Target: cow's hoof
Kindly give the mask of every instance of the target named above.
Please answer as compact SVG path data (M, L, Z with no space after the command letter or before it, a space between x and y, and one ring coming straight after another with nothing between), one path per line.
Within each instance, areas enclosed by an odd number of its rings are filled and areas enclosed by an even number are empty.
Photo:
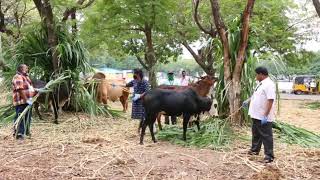
M59 122L57 121L52 122L55 124L59 124Z
M155 140L152 142L156 143L159 141Z
M144 145L144 143L142 142L138 143L141 145Z

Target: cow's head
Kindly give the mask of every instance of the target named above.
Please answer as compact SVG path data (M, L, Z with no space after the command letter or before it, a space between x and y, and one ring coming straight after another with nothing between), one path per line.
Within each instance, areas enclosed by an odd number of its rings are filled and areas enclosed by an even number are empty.
M200 101L198 103L199 110L202 112L205 112L210 111L211 107L213 102L212 99L211 99L207 97L200 97Z
M213 76L203 76L205 77L200 77L200 80L193 84L192 83L192 87L195 87L197 92L200 96L207 96L209 93L211 88L214 84L216 80Z

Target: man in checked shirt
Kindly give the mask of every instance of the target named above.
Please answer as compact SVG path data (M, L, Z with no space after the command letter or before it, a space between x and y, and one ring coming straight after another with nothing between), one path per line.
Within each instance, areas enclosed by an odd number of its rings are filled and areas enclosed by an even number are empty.
M22 64L18 66L16 75L14 76L12 81L13 91L13 104L15 107L16 111L16 115L13 122L17 122L16 121L19 116L28 106L32 106L32 99L35 95L36 93L32 85L32 81L30 79L28 75L28 66L24 64ZM32 108L29 108L28 112L25 115L22 119L18 127L14 129L14 136L18 139L23 139L25 135L29 136L30 134L30 130L31 116Z

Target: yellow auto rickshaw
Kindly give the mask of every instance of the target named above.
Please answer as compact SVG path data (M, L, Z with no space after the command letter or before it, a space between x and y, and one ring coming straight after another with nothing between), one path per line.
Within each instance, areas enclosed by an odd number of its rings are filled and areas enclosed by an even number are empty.
M320 79L315 76L309 75L305 75L301 76L298 76L294 78L293 90L294 94L300 95L301 94L319 94L320 92Z

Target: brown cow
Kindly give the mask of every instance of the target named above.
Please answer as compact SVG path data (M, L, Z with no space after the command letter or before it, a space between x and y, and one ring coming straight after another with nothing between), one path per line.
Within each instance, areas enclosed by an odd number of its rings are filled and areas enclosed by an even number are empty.
M126 112L128 108L128 102L129 92L130 94L129 88L123 86L127 85L126 84L125 80L108 79L107 81L108 83L108 99L114 102L119 99L123 107L123 111Z
M94 74L93 79L99 81L97 87L97 101L100 103L107 104L108 99L114 102L115 101L119 99L123 107L123 111L126 112L128 108L128 104L129 90L130 89L122 87L126 84L124 80L108 79L107 79L105 74L100 72Z
M188 84L190 85L188 86L180 86L162 85L158 86L158 88L163 89L173 90L174 91L181 92L189 88L193 87L198 95L204 97L206 97L209 93L211 88L216 80L214 77L210 76L203 76L205 77L201 77L200 80L195 83ZM163 113L159 113L157 119L158 125L160 130L162 130L161 119L161 114ZM198 116L198 121L199 119L199 114Z

